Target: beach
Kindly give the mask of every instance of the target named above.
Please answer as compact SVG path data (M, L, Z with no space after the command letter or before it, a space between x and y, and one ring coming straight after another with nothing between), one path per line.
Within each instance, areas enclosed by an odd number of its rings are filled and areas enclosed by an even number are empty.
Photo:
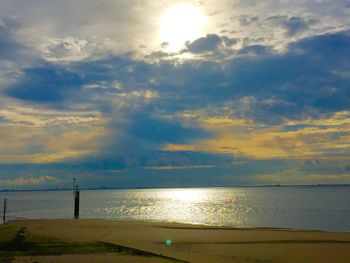
M80 244L88 244L85 242L98 242L143 251L140 255L133 252L129 255L105 251L101 253L58 253L61 255L43 255L35 254L12 257L12 262L138 262L284 262L316 263L329 262L349 262L350 240L350 233L344 232L331 232L260 228L232 228L172 223L131 222L121 221L85 219L81 220L60 219L58 220L22 220L9 222L0 227L16 227L22 231L23 239L28 235L40 236L55 240ZM166 247L165 240L171 240L171 245Z

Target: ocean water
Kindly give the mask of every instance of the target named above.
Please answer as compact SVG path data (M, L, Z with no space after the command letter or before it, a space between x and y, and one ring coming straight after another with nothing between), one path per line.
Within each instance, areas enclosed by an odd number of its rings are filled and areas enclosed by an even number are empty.
M322 186L318 187L253 187L219 188L152 189L114 190L81 190L80 218L98 218L118 220L132 220L178 222L217 226L244 227L270 227L336 231L350 231L350 187L342 186ZM44 191L40 192L0 192L0 205L5 196L8 200L8 219L29 218L35 219L40 218L73 218L74 201L72 191Z

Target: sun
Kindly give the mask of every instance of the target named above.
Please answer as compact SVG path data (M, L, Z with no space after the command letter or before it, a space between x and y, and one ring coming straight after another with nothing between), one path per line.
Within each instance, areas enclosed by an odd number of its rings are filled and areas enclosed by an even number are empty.
M160 39L161 43L167 43L163 46L166 46L167 51L175 52L180 50L184 45L185 41L192 41L198 38L203 34L203 30L207 22L207 18L204 12L200 7L189 4L176 4L167 9L161 18L160 25Z

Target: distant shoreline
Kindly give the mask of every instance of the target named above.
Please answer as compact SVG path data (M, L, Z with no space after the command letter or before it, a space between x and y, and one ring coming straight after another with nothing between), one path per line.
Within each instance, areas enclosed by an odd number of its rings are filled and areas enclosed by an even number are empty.
M192 186L170 187L106 187L86 188L82 188L79 190L92 190L90 191L97 190L137 190L160 189L189 189L194 188L192 189L209 188L261 188L286 187L284 188L293 187L308 187L312 188L317 187L350 187L350 184L311 184L291 185L287 185L276 184L272 185L250 185L228 186ZM57 191L72 191L72 188L49 188L47 189L4 189L0 190L0 193L5 192L34 192Z

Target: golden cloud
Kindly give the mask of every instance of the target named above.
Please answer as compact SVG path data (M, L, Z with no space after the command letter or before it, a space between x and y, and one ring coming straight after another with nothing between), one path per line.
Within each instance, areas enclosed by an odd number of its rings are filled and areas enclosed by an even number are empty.
M97 113L70 112L68 113L56 111L40 111L39 109L23 108L13 108L0 111L0 116L2 116L4 121L0 124L0 136L2 139L0 142L0 163L17 163L21 162L28 163L42 163L55 162L73 158L77 158L86 156L95 152L104 145L104 139L110 134L106 126L107 122Z
M195 149L194 145L190 145L176 144L166 144L163 148L163 150L168 151L193 151Z
M213 168L216 166L210 165L190 165L188 166L155 166L145 167L145 169L150 170L179 170L196 169L200 169Z
M163 149L171 151L177 151L186 150L225 153L243 156L258 159L287 159L331 158L343 158L350 155L350 129L349 112L339 112L328 118L314 119L310 119L298 121L286 121L285 123L269 127L249 120L231 118L223 116L213 117L206 117L198 113L187 113L182 115L185 123L188 123L188 118L192 121L197 120L198 125L215 135L211 138L197 141L190 145L166 145ZM301 127L292 127L298 125Z

